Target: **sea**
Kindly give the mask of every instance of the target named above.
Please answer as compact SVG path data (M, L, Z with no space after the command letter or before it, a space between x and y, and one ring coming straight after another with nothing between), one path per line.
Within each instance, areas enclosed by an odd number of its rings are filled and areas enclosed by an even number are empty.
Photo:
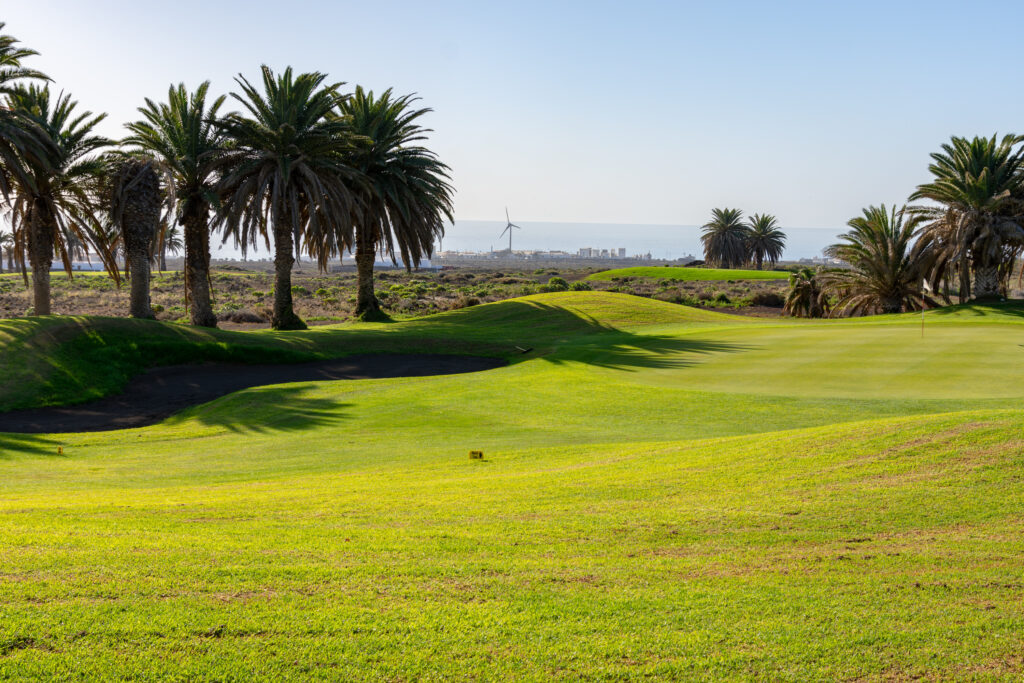
M626 257L649 254L655 259L676 259L688 256L700 257L702 250L700 239L701 227L693 225L631 224L517 221L518 229L513 229L512 246L514 250L564 251L575 254L582 248L626 250ZM434 247L438 251L463 251L484 252L508 249L508 234L502 235L506 223L498 221L457 220L447 227L444 238ZM820 257L824 248L833 243L846 228L783 227L788 239L783 258L789 260ZM241 254L230 242L221 246L219 237L214 236L211 246L214 258L240 258ZM250 252L249 259L273 258L262 248L255 253Z
M675 259L689 255L698 256L702 253L700 226L690 225L615 224L595 223L541 222L516 221L521 229L513 229L512 246L513 250L558 250L577 253L580 248L614 249L625 248L627 257L650 253L654 259ZM500 235L505 228L505 222L458 220L447 230L441 245L442 251L478 251L503 250L508 248L508 234ZM845 232L847 228L789 228L782 226L782 230L788 236L783 258L789 260L820 257L824 248L835 242L838 235Z

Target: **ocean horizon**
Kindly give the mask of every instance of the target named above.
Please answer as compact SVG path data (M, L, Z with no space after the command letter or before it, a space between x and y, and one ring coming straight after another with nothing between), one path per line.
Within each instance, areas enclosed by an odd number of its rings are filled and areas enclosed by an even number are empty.
M574 253L581 248L615 249L625 248L628 256L650 253L653 258L672 259L688 255L700 256L702 252L700 237L701 226L685 225L514 221L522 228L513 232L512 244L513 250L561 250ZM441 245L443 251L480 251L508 249L508 235L500 236L506 225L504 221L457 220L448 229ZM823 249L836 241L838 235L845 232L846 228L797 228L782 227L788 238L783 258L791 260L821 256Z
M516 221L521 228L513 231L512 246L514 250L566 251L574 254L581 248L614 249L625 248L627 257L650 253L655 259L676 259L688 255L700 257L702 253L700 238L701 226L694 225L521 221ZM508 235L501 236L506 224L502 221L457 220L448 226L437 251L467 251L484 252L508 249ZM787 260L820 257L824 248L833 243L846 228L783 227L787 240L783 258ZM212 258L240 258L242 253L229 242L219 245L220 239L217 234L211 241ZM249 253L249 258L256 260L274 257L262 247Z

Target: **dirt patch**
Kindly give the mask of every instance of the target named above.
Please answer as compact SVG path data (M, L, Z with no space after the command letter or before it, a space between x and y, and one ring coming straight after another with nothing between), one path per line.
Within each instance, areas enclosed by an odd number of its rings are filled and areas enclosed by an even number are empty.
M481 371L507 365L503 359L473 356L437 354L361 354L338 359L297 364L251 365L221 363L171 366L153 369L132 379L121 394L74 406L41 408L0 413L0 432L25 433L60 433L114 430L152 425L186 408L202 404L230 393L252 387L294 382L427 376Z

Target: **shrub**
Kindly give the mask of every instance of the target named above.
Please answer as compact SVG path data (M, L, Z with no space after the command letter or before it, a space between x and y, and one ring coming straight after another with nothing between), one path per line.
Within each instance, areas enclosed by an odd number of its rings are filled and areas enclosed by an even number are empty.
M548 291L567 291L569 288L567 281L561 277L555 276L550 278L547 285L549 289Z
M292 286L291 291L292 295L300 297L308 296L311 294L310 290L305 287L301 286Z
M771 291L762 291L754 294L750 299L751 305L778 308L782 308L785 303L784 297L780 293Z
M591 291L592 287L589 283L583 280L579 280L572 283L569 288L572 291Z
M713 300L715 303L724 304L729 304L730 300L729 296L724 292L719 292L714 296Z
M217 318L219 322L243 323L264 323L267 319L258 313L250 310L235 310L231 311L226 311L218 314Z

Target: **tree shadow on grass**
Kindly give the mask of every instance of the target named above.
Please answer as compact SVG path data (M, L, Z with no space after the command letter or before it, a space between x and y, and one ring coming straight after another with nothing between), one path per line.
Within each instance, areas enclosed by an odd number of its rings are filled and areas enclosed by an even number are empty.
M39 435L8 433L0 433L0 460L10 459L16 456L31 455L47 455L59 457L64 457L59 452L61 443Z
M711 340L680 337L635 335L619 332L613 337L609 335L591 340L581 340L542 358L548 362L558 364L569 362L578 362L599 367L619 370L634 371L641 369L669 369L690 367L703 361L703 357L713 354L726 353L737 353L755 350L756 346Z
M194 420L205 426L220 427L239 434L252 434L299 431L339 423L347 417L344 412L350 405L328 397L304 395L316 390L309 386L278 386L272 385L247 389L181 412L165 420L162 424L168 427L174 427Z
M755 350L756 346L689 337L636 334L603 321L581 311L532 302L518 304L529 309L523 312L523 319L532 318L537 324L521 327L518 336L522 349L532 345L532 338L540 345L553 341L553 350L534 356L551 363L577 362L606 368L622 370L683 368L700 363L702 356L718 353L735 353ZM550 339L552 332L556 338Z
M617 332L592 339L584 339L568 344L548 355L541 356L544 360L558 364L566 362L582 362L587 365L631 372L643 369L665 370L695 366L706 356L716 353L737 353L754 350L757 346L683 337L637 335L621 332Z
M1009 301L972 302L937 308L928 312L941 316L957 314L968 315L975 317L984 317L991 314L1024 318L1024 300L1007 300Z

